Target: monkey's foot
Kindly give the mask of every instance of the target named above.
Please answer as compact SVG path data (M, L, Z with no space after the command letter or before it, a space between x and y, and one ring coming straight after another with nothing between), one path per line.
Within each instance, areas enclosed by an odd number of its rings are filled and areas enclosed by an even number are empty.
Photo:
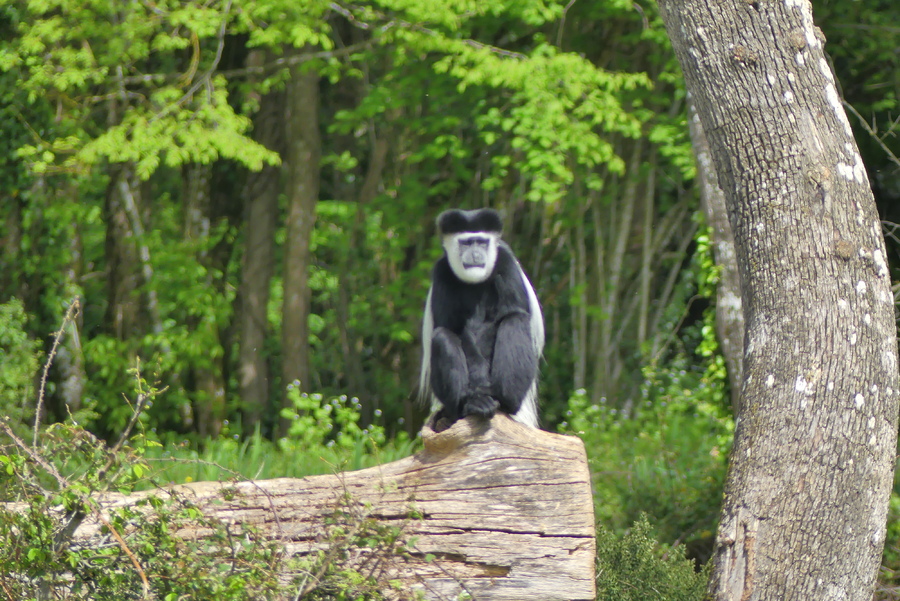
M467 396L463 403L463 417L474 415L489 419L493 417L499 408L499 402L491 396L480 394Z
M444 431L450 428L455 421L445 417L436 418L430 425L430 426L435 433L439 433Z

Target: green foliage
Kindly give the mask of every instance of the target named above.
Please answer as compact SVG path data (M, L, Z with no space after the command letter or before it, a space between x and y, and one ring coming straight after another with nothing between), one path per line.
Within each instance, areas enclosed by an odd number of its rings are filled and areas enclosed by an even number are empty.
M671 388L678 391L671 403L646 401L629 416L604 404L592 405L582 391L576 392L569 402L568 421L561 426L577 434L584 440L593 477L595 515L602 526L620 533L643 514L648 514L664 541L681 540L690 545L707 546L712 540L719 509L726 470L726 460L731 438L731 420L704 412L702 407L690 403L690 390L679 389L674 381Z
M27 511L13 506L0 508L0 563L5 566L0 579L7 594L20 599L32 599L46 595L103 600L145 598L147 594L160 599L198 598L213 599L267 599L277 587L278 545L258 542L250 528L229 525L203 516L190 502L173 494L144 498L134 506L112 509L104 527L115 543L97 548L70 546L68 538L85 516L96 511L95 493L112 488L128 490L147 473L147 466L139 458L140 452L111 450L79 427L58 426L45 435L42 449L32 449L30 455L10 454L0 456L0 498L14 498L27 503ZM201 541L178 538L175 532L187 525L204 527L210 535Z
M295 408L282 410L282 417L291 420L287 437L278 440L279 451L287 456L294 456L311 452L319 460L306 462L307 474L318 473L322 470L353 470L399 459L412 453L417 442L412 440L402 431L388 442L384 426L381 422L382 412L376 409L373 422L363 428L360 424L362 406L358 398L349 398L345 395L328 398L318 393L301 393L296 386L289 386L288 396Z
M230 600L269 599L278 588L279 545L259 542L252 529L241 525L229 526L206 517L186 500L173 495L144 498L133 507L112 509L105 529L108 533L117 532L116 543L98 548L82 548L56 542L65 520L73 519L73 514L61 514L36 496L32 498L27 512L0 511L0 538L3 542L0 558L4 566L3 589L21 599L33 599L47 592L69 598L90 598L98 601L147 598L173 600L185 598ZM201 540L181 539L174 534L186 525L205 528L208 536Z
M704 598L707 578L707 571L696 571L693 561L684 558L684 546L673 549L662 548L656 541L646 516L641 516L633 525L631 529L620 538L607 529L599 528L597 536L597 601L699 601Z
M504 137L509 139L508 151L491 154L493 173L483 184L487 191L500 187L513 164L530 183L526 198L553 203L561 199L574 180L573 164L593 174L586 179L587 187L600 188L602 183L594 168L607 164L612 172L622 173L625 164L616 154L609 139L613 132L635 138L640 134L640 121L622 106L620 92L650 85L645 74L610 73L571 53L562 53L549 44L538 44L529 57L510 58L498 55L494 49L457 42L448 57L435 64L437 73L447 72L457 78L460 90L473 85L512 91L512 107L491 107L476 119L483 140L489 144Z
M300 591L297 597L311 601L379 601L392 598L417 599L425 598L422 591L404 590L399 580L390 579L394 563L410 556L409 546L411 542L404 534L408 521L415 518L416 511L411 508L408 520L392 523L382 522L374 516L377 508L357 502L346 492L338 498L331 513L324 519L324 527L316 539L322 549L307 558L297 561L291 568L299 573Z
M146 179L162 164L177 166L191 162L205 164L217 158L231 159L258 170L264 163L277 164L279 156L246 136L251 120L235 112L228 100L227 79L214 73L223 52L224 34L234 16L229 0L199 7L191 3L114 7L107 4L77 0L26 3L15 0L5 0L0 7L17 12L16 35L0 44L0 71L16 72L30 103L42 102L48 97L59 103L58 127L51 138L39 138L17 151L35 173L77 170L106 161L133 163L142 179ZM103 103L114 103L108 108L113 121L104 128L94 121L94 107ZM233 24L234 32L246 31L245 25Z
M68 598L115 599L143 598L180 599L183 595L222 599L264 599L276 587L277 547L254 542L252 532L205 518L189 503L170 494L164 499L149 496L133 507L113 509L107 518L99 518L115 543L95 549L71 545L70 536L87 515L99 513L96 494L113 490L127 493L148 476L149 468L141 455L154 444L139 436L132 439L132 448L122 444L139 418L141 409L161 392L148 384L134 368L135 392L132 417L119 443L111 448L78 425L56 424L43 431L36 446L29 445L4 422L0 426L0 500L21 502L0 508L0 561L5 567L0 579L7 596L23 599L62 597ZM173 534L185 523L200 524L209 530L210 537L201 542L180 539ZM235 546L234 538L244 541Z
M186 441L146 449L141 456L154 466L154 483L228 480L236 477L258 479L281 477L300 477L360 469L398 460L415 452L419 443L418 439L411 439L402 431L389 440L386 436L381 413L377 412L375 422L365 427L360 426L359 400L342 396L329 398L317 393L302 393L292 385L289 394L295 408L282 410L282 415L292 421L288 436L273 442L261 436L258 429L250 436L243 438L230 432L228 423L219 438L193 445ZM142 487L152 484L147 481Z
M362 408L359 399L344 395L328 398L318 393L300 393L298 388L289 386L288 397L294 404L294 410L282 409L282 417L292 420L287 435L278 441L280 451L288 455L314 450L318 457L318 469L328 466L342 470L357 469L405 457L413 451L415 444L402 430L391 440L387 440L380 410L375 410L374 421L365 427L360 426L360 412ZM306 469L315 470L315 461Z
M595 512L600 524L620 533L643 514L648 516L664 541L682 540L700 556L705 556L711 547L726 475L726 462L733 438L734 424L726 401L727 377L713 326L714 310L708 306L697 322L683 327L663 361L660 356L647 358L643 368L644 380L638 401L626 411L606 402L593 404L584 390L576 391L570 398L562 429L576 433L584 440L594 478ZM699 291L698 297L714 295L717 274L707 236L702 233L697 235L697 248L690 269L682 274L680 302L673 303L669 320L683 322L693 291Z
M131 370L136 397L131 418L119 443L111 448L78 425L56 424L41 433L39 445L32 447L0 422L0 500L20 503L0 506L0 584L6 595L16 599L61 598L108 600L156 598L174 601L181 599L263 600L277 597L283 589L285 572L298 575L290 585L291 594L301 599L361 599L377 601L388 591L402 592L400 583L389 579L391 562L409 556L403 522L380 523L374 508L357 503L348 494L340 495L320 534L318 552L285 567L282 544L263 539L249 526L228 524L205 515L185 497L174 491L157 492L130 505L111 508L105 517L99 513L98 494L114 490L125 494L162 479L152 460L162 446L141 434L124 443L133 426L140 424L140 412L163 392L146 383L137 367ZM320 395L293 395L298 409L291 431L308 454L298 462L296 451L291 458L295 464L310 466L316 453L337 447L332 456L359 455L362 447L373 453L385 441L382 427L359 428L358 406L339 398L322 405ZM74 546L69 538L89 514L99 520L111 544ZM187 527L203 531L202 538L184 538L177 533ZM289 439L284 439L284 448L271 452L288 456ZM410 520L417 514L411 507Z
M0 305L0 418L15 427L17 431L23 431L32 417L32 401L35 397L35 380L38 370L41 342L31 339L27 331L27 317L21 302L14 299L6 303Z

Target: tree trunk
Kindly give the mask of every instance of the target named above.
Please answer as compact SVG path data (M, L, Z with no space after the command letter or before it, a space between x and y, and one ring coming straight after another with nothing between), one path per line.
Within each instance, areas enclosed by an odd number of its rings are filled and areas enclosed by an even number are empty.
M617 346L613 343L614 335L621 317L620 312L621 295L627 280L628 266L625 259L632 233L632 222L639 199L639 176L643 155L643 142L639 139L633 143L631 155L628 163L626 180L619 205L621 212L613 227L609 229L611 241L606 277L597 279L599 306L602 312L597 321L597 333L594 346L600 350L595 352L593 372L594 376L591 391L592 402L597 405L606 397L613 398L617 396L619 382L615 372L621 365ZM595 222L595 230L600 230L600 224ZM606 241L598 240L596 244L601 245ZM598 265L605 263L598 258ZM595 220L599 214L595 210Z
M339 256L339 291L337 296L338 334L343 354L346 389L358 397L362 406L360 424L365 427L373 423L382 395L368 393L374 387L366 382L365 355L361 337L353 326L351 319L351 307L353 300L353 291L359 289L359 262L364 259L366 252L366 220L367 208L377 196L389 149L387 139L376 136L374 125L370 125L370 137L372 141L365 176L359 189L354 223L348 225L347 239L348 245ZM377 285L386 285L382 279Z
M742 400L710 582L710 598L725 600L871 600L881 557L896 446L898 373L896 331L883 238L870 187L815 26L808 1L765 2L690 0L663 0L660 8L707 136L734 233L746 322Z
M0 228L0 247L3 259L0 263L0 288L3 292L0 302L8 302L11 297L25 298L24 289L26 284L21 276L21 268L22 240L24 235L23 216L25 201L19 193L12 194L5 189L0 192L0 211L4 216Z
M58 391L60 401L68 415L82 408L87 377L82 346L83 316L84 295L82 287L84 250L80 224L76 221L66 225L67 242L69 249L64 275L63 296L68 303L79 302L79 308L70 326L71 333L62 337L53 365L57 371L59 384ZM80 202L77 186L69 185L64 187L65 202Z
M700 190L700 196L707 222L710 227L714 259L720 271L716 294L716 326L717 338L726 364L731 392L732 412L736 418L740 412L740 396L742 381L742 373L744 326L743 308L740 293L740 279L734 245L734 237L728 217L725 195L719 185L708 141L695 109L691 103L689 109L690 134L697 164L697 178Z
M169 491L183 496L207 516L253 527L257 536L283 544L285 559L327 557L336 543L328 528L354 529L359 523L334 524L339 515L361 522L370 519L399 528L402 544L409 550L407 555L371 557L378 549L358 549L348 554L351 562L331 569L354 568L352 561L375 563L385 579L401 583L400 590L385 585L385 599L411 599L415 590L421 591L424 599L457 599L465 592L478 601L534 601L593 600L595 551L593 507L587 461L581 439L527 428L500 414L488 422L471 417L440 433L423 429L424 450L412 457L360 471L298 479L285 478L263 481L234 483L200 482L177 487ZM75 531L74 541L85 546L106 543L104 525L92 514ZM110 493L98 500L101 507L132 505L154 492L129 495ZM208 526L197 524L177 532L183 538L194 539L210 535ZM302 597L294 590L290 599Z
M208 314L198 318L192 318L191 328L206 330L211 352L193 367L195 391L192 413L197 431L202 437L217 437L221 430L225 415L225 384L219 327L214 318ZM184 237L198 248L196 260L205 270L205 286L211 290L217 289L213 273L218 266L213 266L213 258L210 254L210 233L213 221L212 217L211 194L212 166L208 165L190 164L183 169L185 214L184 219Z
M278 210L278 197L280 189L280 168L266 165L259 172L249 173L243 195L245 200L245 241L240 284L238 377L243 411L243 424L245 432L251 432L269 406L270 382L268 357L264 351L269 329L267 312L274 266L275 234ZM282 93L271 92L260 99L260 108L254 120L253 138L270 149L281 153L284 145L283 122L284 97ZM264 52L254 51L248 58L248 65L264 62Z
M104 209L104 221L107 225L105 251L107 288L107 313L105 321L112 334L120 340L124 340L140 333L139 260L137 246L134 242L128 208L129 203L140 204L140 187L131 165L127 163L112 166Z
M289 185L284 264L282 327L282 395L284 406L288 404L283 388L295 381L308 390L309 382L309 341L308 320L310 308L310 292L308 278L310 259L310 245L315 219L315 209L319 188L319 169L321 142L318 126L319 76L314 70L304 71L295 66L287 86L286 119L288 132L287 163ZM279 422L278 437L285 434L290 422L282 418Z

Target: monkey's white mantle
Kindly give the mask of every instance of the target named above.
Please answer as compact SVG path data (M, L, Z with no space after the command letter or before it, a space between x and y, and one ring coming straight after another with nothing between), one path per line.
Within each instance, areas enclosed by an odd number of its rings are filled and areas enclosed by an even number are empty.
M326 544L321 538L324 519L332 515L341 497L366 505L373 516L403 526L405 538L413 537L412 556L395 560L392 569L407 587L424 591L426 599L453 599L467 591L476 601L587 600L595 598L594 573L595 543L591 487L583 443L578 438L539 431L499 415L489 422L469 418L440 433L424 428L424 450L412 457L360 471L298 479L287 478L232 484L201 482L176 487L207 514L229 523L251 523L263 536L281 542L289 554L305 554ZM83 540L95 528L87 520L75 537ZM203 536L202 531L180 534Z

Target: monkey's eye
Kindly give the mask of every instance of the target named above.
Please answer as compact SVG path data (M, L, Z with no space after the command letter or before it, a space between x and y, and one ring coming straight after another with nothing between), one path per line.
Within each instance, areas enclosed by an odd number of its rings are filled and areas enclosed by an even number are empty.
M484 246L489 243L489 239L482 237L474 237L460 240L459 245L464 248L466 248L475 245L480 246Z

